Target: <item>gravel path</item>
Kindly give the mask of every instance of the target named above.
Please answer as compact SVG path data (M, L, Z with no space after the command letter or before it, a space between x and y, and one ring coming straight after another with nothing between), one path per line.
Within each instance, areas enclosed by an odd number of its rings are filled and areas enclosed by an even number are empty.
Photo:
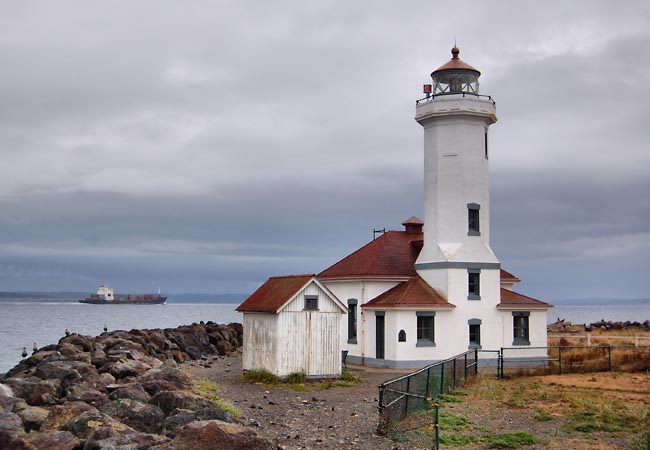
M220 396L234 405L241 411L244 421L254 426L258 436L277 440L282 449L379 449L403 449L398 444L376 433L378 414L377 409L378 385L405 373L348 365L349 370L362 378L361 384L353 387L339 387L302 392L280 387L268 387L242 382L242 368L240 355L203 362L193 361L182 366L196 379L207 379L218 384Z

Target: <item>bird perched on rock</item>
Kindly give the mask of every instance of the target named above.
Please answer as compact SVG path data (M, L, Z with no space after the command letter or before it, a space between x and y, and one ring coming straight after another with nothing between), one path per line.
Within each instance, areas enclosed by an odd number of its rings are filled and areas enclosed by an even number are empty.
M28 353L27 352L26 347L23 347L22 352L21 354L23 358L27 356Z

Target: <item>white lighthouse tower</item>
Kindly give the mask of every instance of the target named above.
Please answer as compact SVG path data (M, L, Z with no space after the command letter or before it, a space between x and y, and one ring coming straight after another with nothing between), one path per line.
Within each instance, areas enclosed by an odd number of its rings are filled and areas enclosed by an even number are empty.
M424 245L415 265L418 274L462 311L468 308L472 311L494 308L500 301L500 263L490 247L489 216L489 170L488 127L497 121L495 104L491 97L479 94L479 71L461 60L458 47L453 47L451 60L431 73L432 85L424 85L426 97L417 102L415 118L424 130Z

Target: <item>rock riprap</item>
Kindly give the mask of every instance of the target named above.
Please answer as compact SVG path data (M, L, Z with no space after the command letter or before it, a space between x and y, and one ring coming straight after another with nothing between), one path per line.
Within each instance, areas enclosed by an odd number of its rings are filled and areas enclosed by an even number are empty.
M139 449L276 449L275 443L259 438L211 400L194 392L192 378L177 365L188 360L200 360L202 364L209 365L210 361L241 349L243 332L241 324L200 323L171 329L112 331L93 337L70 333L57 343L39 349L8 372L0 381L0 449L20 449L95 450L120 448Z

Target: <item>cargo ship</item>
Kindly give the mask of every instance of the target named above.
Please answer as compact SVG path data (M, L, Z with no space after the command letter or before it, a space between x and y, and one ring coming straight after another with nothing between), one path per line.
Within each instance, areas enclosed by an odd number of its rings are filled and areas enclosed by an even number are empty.
M88 297L79 300L79 303L92 304L130 304L145 305L164 304L167 298L166 296L162 296L159 290L158 294L115 294L113 289L107 285L103 284L99 286L96 294L92 294Z

